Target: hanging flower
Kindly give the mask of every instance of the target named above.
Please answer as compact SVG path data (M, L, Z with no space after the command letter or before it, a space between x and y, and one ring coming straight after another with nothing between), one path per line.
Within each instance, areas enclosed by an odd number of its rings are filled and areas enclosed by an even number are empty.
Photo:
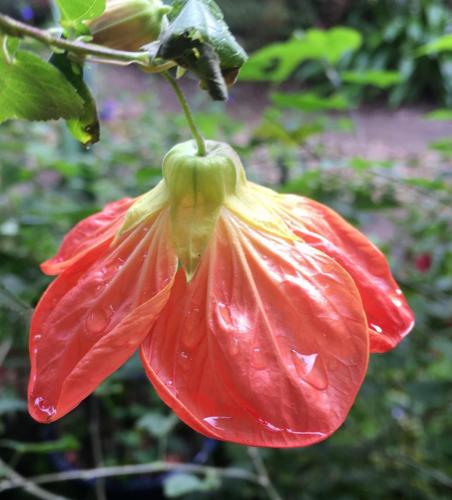
M164 179L155 189L135 200L127 199L109 205L101 212L83 221L66 236L56 257L42 264L45 273L58 276L41 299L32 320L30 346L32 368L29 389L29 413L39 422L51 422L67 414L139 349L144 368L156 391L186 424L206 436L248 445L279 447L305 446L324 440L344 422L364 379L370 351L382 353L396 346L413 327L413 315L392 276L384 256L359 232L328 208L304 197L282 195L248 182L237 154L226 144L208 142L208 156L197 156L193 141L176 146L165 158L163 166Z

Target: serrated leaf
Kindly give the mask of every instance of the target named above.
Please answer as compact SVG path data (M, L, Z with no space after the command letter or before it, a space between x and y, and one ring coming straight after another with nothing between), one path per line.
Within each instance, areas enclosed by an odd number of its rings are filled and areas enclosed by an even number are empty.
M401 83L402 77L400 73L396 71L370 70L363 71L347 71L342 73L341 77L344 82L362 85L372 86L385 89L394 85Z
M231 33L224 19L223 13L214 0L175 0L172 5L172 10L169 15L171 22L171 31L175 34L180 34L194 29L199 32L203 39L214 48L220 59L222 69L241 68L247 59L247 54Z
M12 63L8 63L0 58L0 123L9 119L23 119L35 121L55 120L61 118L69 119L81 116L83 109L83 101L73 87L59 70L30 52L18 50Z
M279 106L287 108L297 109L307 112L314 112L334 110L335 111L343 111L348 109L350 105L346 98L340 94L336 94L328 97L323 97L311 92L306 92L304 93L295 93L291 94L281 93L273 93L271 96L272 101Z
M331 64L336 64L346 53L355 51L360 47L362 40L360 33L350 28L334 28L326 31L315 29L309 30L301 36L294 37L286 42L272 44L253 54L243 68L240 76L241 80L258 81L270 81L276 83L280 83L288 79L301 63L308 60L323 60Z
M83 111L80 117L67 120L67 125L70 132L79 142L85 146L89 146L98 142L100 137L100 127L96 104L90 90L84 80L84 69L82 64L71 61L66 53L54 53L49 62L61 71L76 90L83 101Z
M246 54L230 32L228 27L224 21L222 12L213 0L176 0L170 13L171 25L161 34L160 45L157 56L166 59L175 61L181 66L195 73L201 81L201 87L207 90L214 100L226 100L228 96L227 86L235 82L238 72L246 60Z
M81 21L95 18L101 15L105 9L106 5L106 0L55 0L61 12L62 18L63 20L72 21Z

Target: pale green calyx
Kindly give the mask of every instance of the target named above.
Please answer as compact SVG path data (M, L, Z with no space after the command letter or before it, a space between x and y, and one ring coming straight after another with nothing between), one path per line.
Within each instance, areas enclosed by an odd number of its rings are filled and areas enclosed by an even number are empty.
M118 233L118 237L154 216L162 210L170 210L171 231L174 248L188 281L192 279L213 236L219 216L231 216L238 217L250 227L292 241L296 239L278 214L277 208L280 202L280 194L247 181L245 172L239 157L228 144L210 141L206 142L207 155L198 156L198 148L195 140L176 145L165 157L163 163L163 179L158 186L148 193L140 197L129 210L122 227Z
M175 146L166 156L163 162L163 174L168 193L170 203L173 240L177 254L189 280L193 277L211 237L222 206L226 204L228 199L235 196L246 183L246 176L239 157L229 145L222 143L207 141L206 146L207 152L206 156L198 156L196 142L191 141Z
M178 206L187 206L213 208L221 206L228 196L235 195L246 182L246 176L240 159L237 154L228 144L211 141L206 141L207 156L198 156L196 143L191 140L174 147L165 157L163 163L163 174L172 204Z

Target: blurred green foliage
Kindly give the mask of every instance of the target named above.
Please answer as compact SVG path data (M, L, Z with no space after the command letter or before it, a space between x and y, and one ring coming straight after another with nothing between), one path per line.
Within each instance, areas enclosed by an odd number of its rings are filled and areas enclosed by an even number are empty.
M272 163L282 191L301 194L329 204L365 231L385 251L417 317L417 329L393 353L372 357L369 374L345 426L326 442L308 449L261 451L274 485L284 499L449 499L452 486L452 376L449 363L452 355L452 251L449 201L452 194L450 180L439 164L437 177L426 177L414 170L411 174L392 161L375 162L362 157L330 159L320 144L314 146L307 140L325 130L349 130L353 126L346 114L333 119L323 112L338 105L334 98L324 101L307 94L292 95L279 92L272 96L273 103L252 134L216 106L199 113L199 124L207 136L232 141L242 137L240 150L252 178L263 181L269 177L257 161L259 150ZM32 306L50 281L39 272L39 263L51 255L70 226L111 200L144 192L159 181L162 155L176 142L187 138L180 115L162 114L156 96L135 96L133 117L122 112L130 107L129 95L124 94L119 101L102 102L100 108L104 123L103 141L89 152L82 151L68 136L63 126L11 123L0 128L1 169L0 227L0 456L27 477L67 467L94 467L93 444L97 427L105 466L158 461L189 463L205 444L203 438L178 422L153 392L136 357L101 386L89 400L55 426L43 427L30 421L24 405L28 372L26 323ZM267 498L264 490L251 482L222 478L218 475L184 473L164 476L164 492L168 497L199 498ZM253 465L245 447L221 444L204 458L210 464L253 472ZM64 483L50 488L72 498L96 498L91 483ZM125 496L131 480L119 478L108 484L109 498ZM20 492L11 490L6 498L24 498Z
M272 480L283 499L449 499L452 491L452 304L451 179L447 169L452 153L452 138L445 137L430 146L441 155L431 170L360 157L330 158L321 141L311 142L323 132L352 132L355 126L349 112L365 97L389 91L393 103L433 93L448 105L448 37L442 37L450 20L445 2L430 1L333 2L336 13L328 12L328 25L342 20L355 28L312 29L324 16L329 2L293 2L289 0L235 3L223 1L228 16L236 15L237 29L245 16L256 20L255 34L261 46L263 32L270 45L257 52L243 72L243 78L280 84L295 74L310 90L273 88L259 123L251 130L226 115L222 106L211 106L196 115L205 136L238 144L250 177L287 192L308 196L330 205L367 233L387 253L397 278L416 313L417 329L391 354L372 357L369 373L354 407L343 428L325 443L306 449L261 451ZM95 441L101 439L104 465L139 464L161 461L186 464L201 453L203 463L253 472L253 465L246 447L222 444L207 452L205 440L179 422L152 391L136 357L102 385L90 399L56 425L46 427L33 423L26 412L25 398L28 373L27 326L31 310L50 281L39 272L39 263L52 255L65 233L77 222L114 199L141 194L159 182L161 159L174 143L187 139L183 117L162 112L162 103L150 92L140 96L123 93L118 99L101 102L100 113L104 124L102 142L90 151L82 151L60 125L10 123L0 128L0 457L26 477L69 468L96 467ZM264 490L252 482L223 478L218 474L182 473L165 475L152 494L188 498L267 498ZM64 483L50 488L72 498L95 498L93 483ZM107 483L110 498L139 497L121 488L131 488L131 478ZM451 110L445 107L428 114L430 120L451 120ZM6 498L26 498L21 491L6 492ZM312 28L291 37L294 28ZM270 172L260 164L271 165Z

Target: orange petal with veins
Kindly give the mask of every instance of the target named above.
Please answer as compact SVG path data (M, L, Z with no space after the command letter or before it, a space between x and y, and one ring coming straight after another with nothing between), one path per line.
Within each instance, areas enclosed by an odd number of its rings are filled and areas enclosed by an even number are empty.
M36 420L47 423L60 418L70 411L92 392L109 375L121 366L136 350L140 345L168 300L177 270L177 258L170 244L169 225L169 210L165 209L152 219L145 221L120 237L117 242L100 256L89 251L54 281L43 296L32 318L30 341L31 373L29 387L29 411Z
M367 369L369 350L367 323L359 293L347 272L330 257L304 243L288 241L249 227L229 212L223 209L210 245L193 280L187 283L182 270L178 272L171 296L150 334L143 343L141 355L147 374L161 397L188 425L207 436L252 446L285 447L306 446L326 439L343 423L354 401Z
M56 256L40 265L43 273L56 276L78 261L91 250L108 245L122 224L128 210L134 202L135 199L125 198L107 205L102 211L91 216L83 220L72 229L65 237Z
M284 219L292 231L304 241L333 258L352 276L361 295L368 321L371 353L383 353L396 347L412 329L414 325L414 315L392 275L387 260L381 251L367 239L368 238L347 222L334 211L323 205L307 198L295 196L284 196Z

